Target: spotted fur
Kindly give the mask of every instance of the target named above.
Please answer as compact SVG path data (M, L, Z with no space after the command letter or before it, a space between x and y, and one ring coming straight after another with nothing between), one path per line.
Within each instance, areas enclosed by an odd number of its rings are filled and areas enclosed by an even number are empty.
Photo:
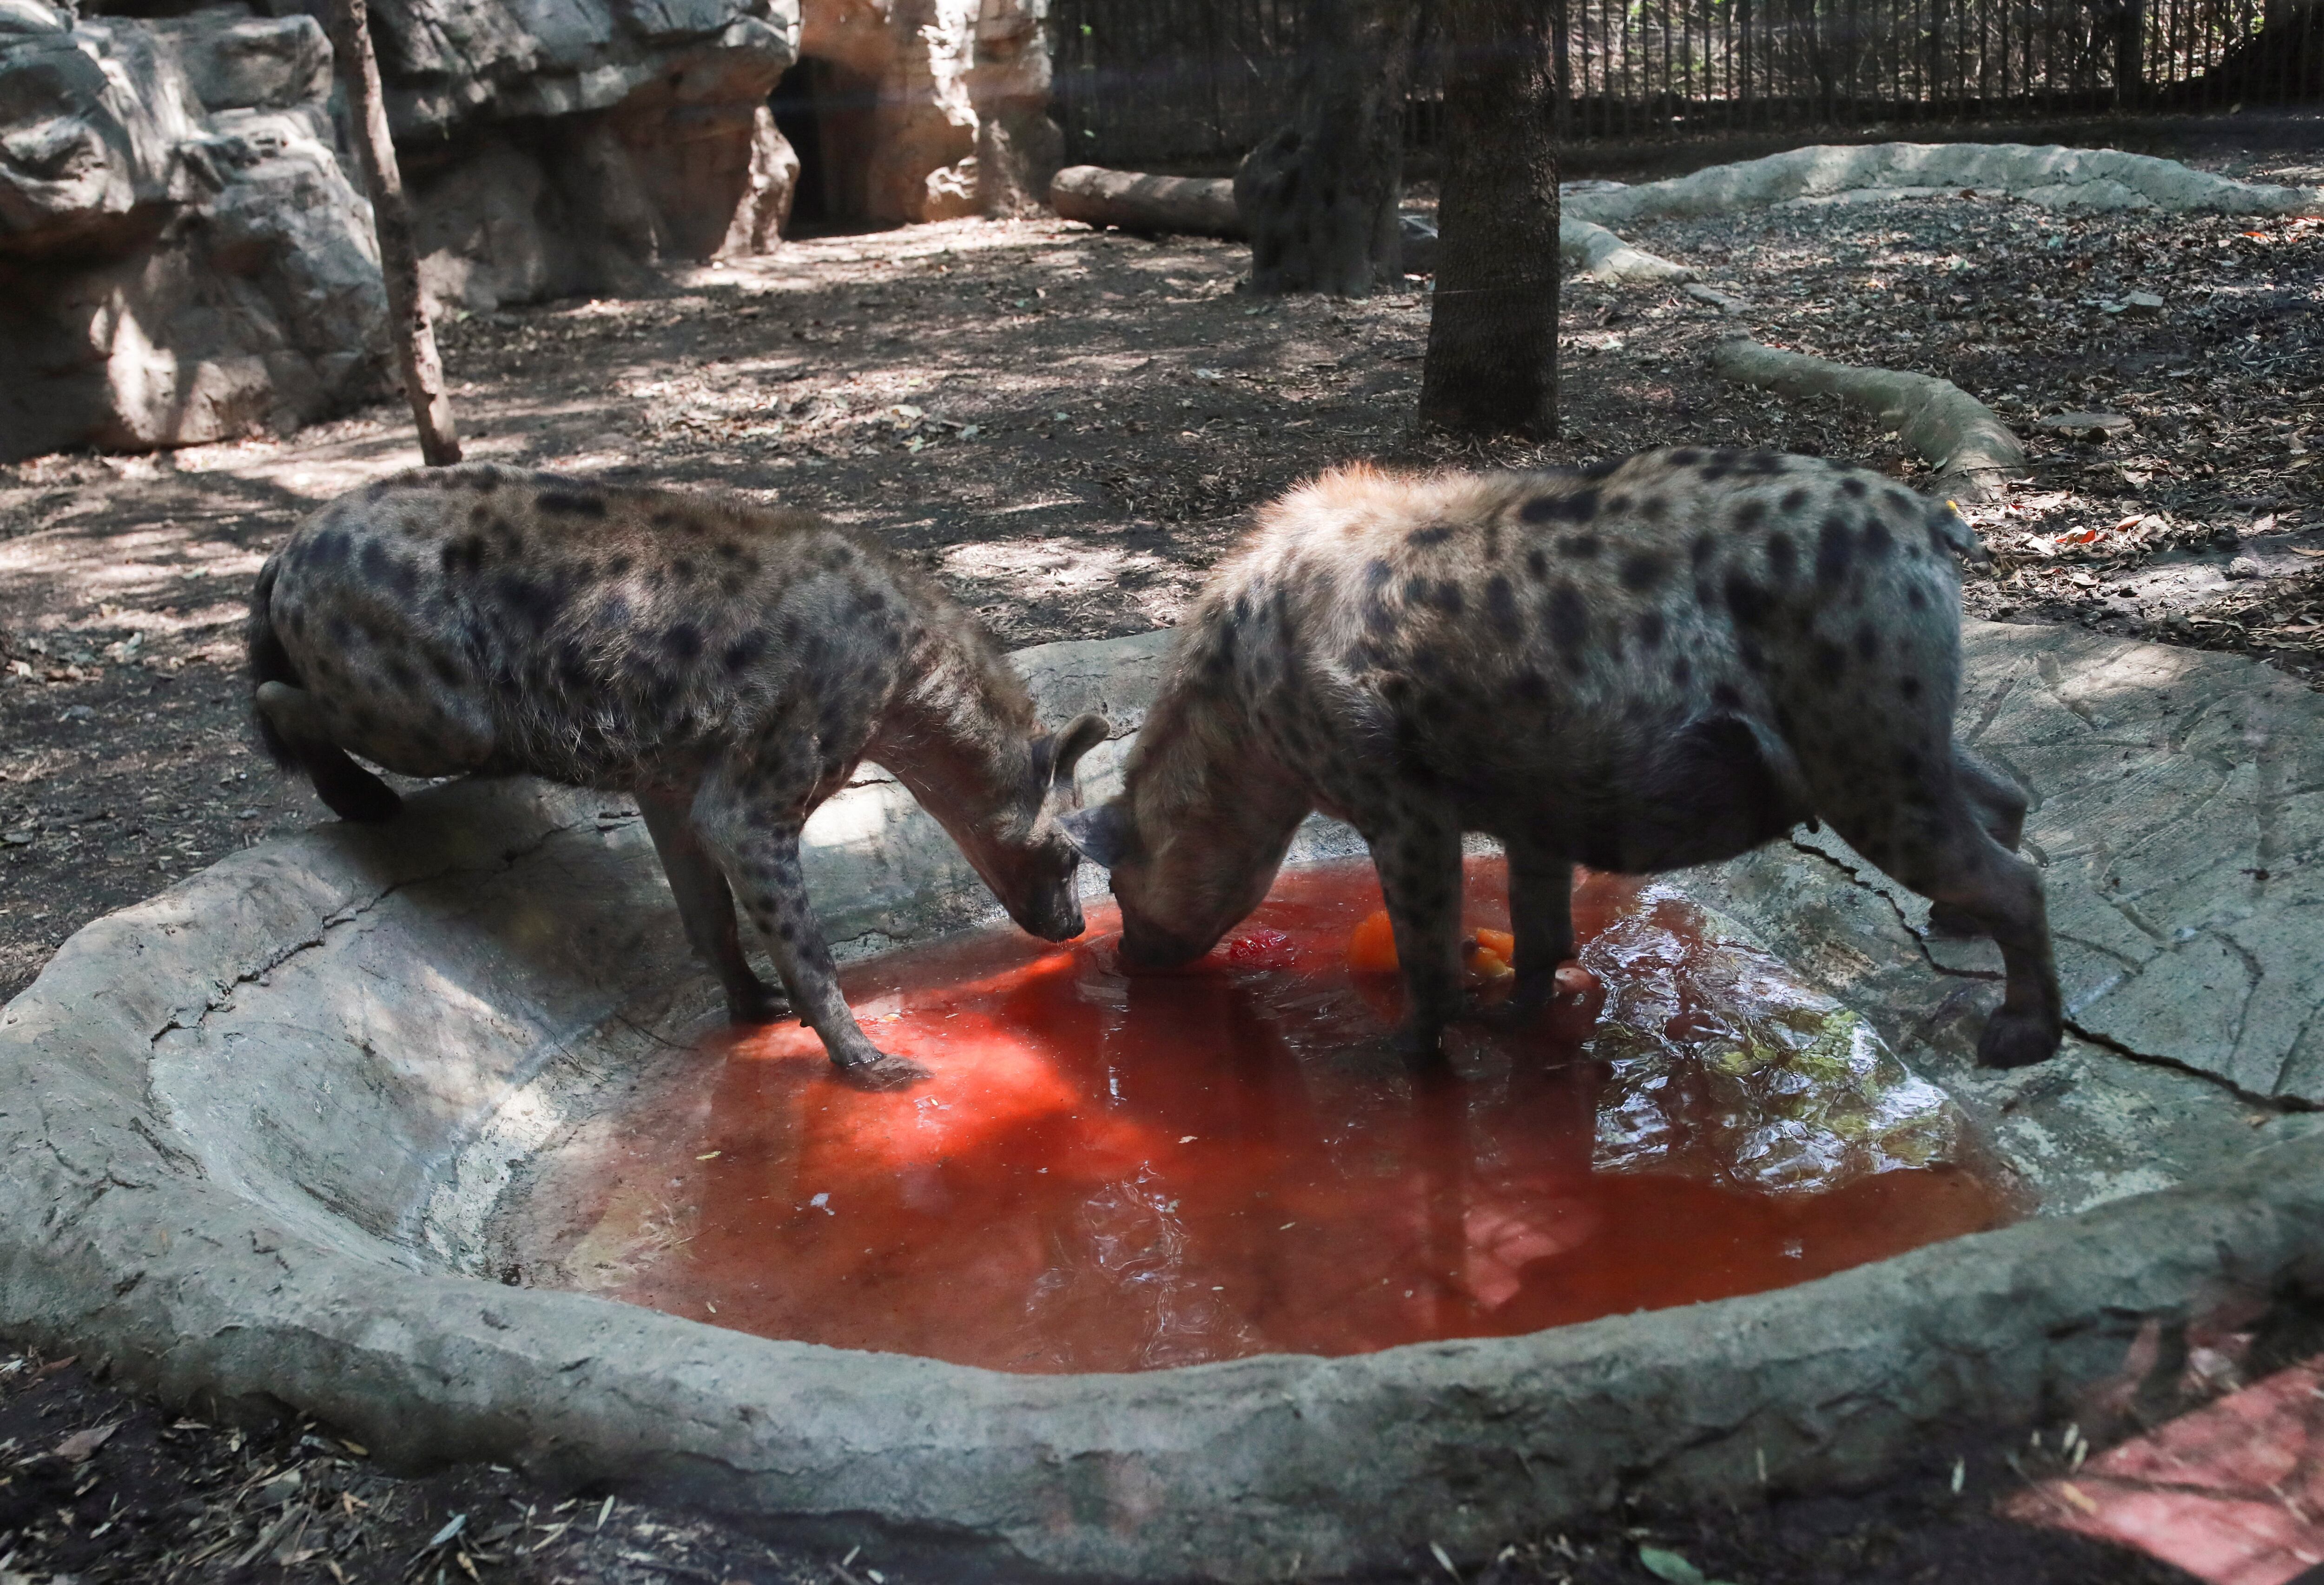
M304 769L331 808L351 820L387 820L398 797L349 755L410 776L528 774L570 784L634 792L664 864L691 943L716 971L738 1021L781 1013L785 1000L750 969L739 941L735 898L762 934L790 999L841 1065L899 1076L853 1022L807 898L798 856L802 823L867 757L891 771L941 821L1020 925L1046 940L1066 940L1083 929L1073 878L1078 859L1056 822L1080 755L1105 735L1102 719L1084 716L1056 737L1038 733L1029 695L982 628L926 580L808 513L768 510L734 498L620 487L486 466L406 474L337 500L304 523L260 571L247 633L257 730L276 763Z
M1508 852L1518 1011L1550 996L1554 966L1571 952L1570 865L1643 874L1729 858L1820 817L1881 868L2001 945L2008 988L1979 1045L1986 1063L2015 1066L2055 1051L2062 1019L2040 882L2016 848L2025 797L1951 740L1960 660L1958 555L1978 548L1958 516L1876 474L1796 456L1677 449L1571 473L1399 476L1357 468L1333 474L1279 500L1209 585L1179 642L1170 679L1132 750L1122 797L1066 820L1086 855L1111 866L1130 961L1166 964L1202 953L1264 896L1298 820L1316 807L1351 822L1371 845L1409 990L1406 1043L1429 1052L1458 1009L1461 835L1489 832Z

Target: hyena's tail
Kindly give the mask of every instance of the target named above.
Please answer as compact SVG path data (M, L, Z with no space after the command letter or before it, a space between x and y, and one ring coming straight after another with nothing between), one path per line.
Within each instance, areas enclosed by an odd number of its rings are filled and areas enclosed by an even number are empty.
M391 819L400 809L401 797L329 740L313 718L312 702L273 624L270 603L279 568L272 559L260 570L244 635L253 691L253 719L263 750L278 767L304 771L327 805L345 820L374 823Z

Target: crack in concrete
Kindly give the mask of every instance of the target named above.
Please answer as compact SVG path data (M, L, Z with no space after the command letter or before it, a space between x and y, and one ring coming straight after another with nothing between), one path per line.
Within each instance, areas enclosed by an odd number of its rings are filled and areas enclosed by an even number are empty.
M258 981L295 957L325 945L333 931L362 919L394 895L411 887L458 875L485 876L504 873L561 834L595 826L595 820L551 825L530 843L507 850L490 866L452 866L394 882L360 903L326 916L318 933L282 948L256 967L239 971L231 981L211 981L217 993L208 998L189 1024L175 1014L148 1038L149 1050L172 1031L200 1028L209 1015L223 1007L240 987Z
M2283 1116L2324 1111L2324 1105L2294 1096L2264 1095L2251 1090L2214 1071L2197 1067L2173 1058L2139 1051L2107 1034L2090 1029L2070 1016L2063 1023L2067 1031L2089 1044L2127 1060L2150 1066L2171 1070L2213 1085L2251 1106Z
M1822 849L1788 838L1793 848L1818 859L1847 876L1851 884L1879 897L1889 907L1905 935L1910 939L1924 962L1932 971L1950 978L1999 983L2006 981L2006 975L1996 971L1957 969L1940 963L1930 951L1924 936L1912 925L1900 904L1884 887L1866 878L1862 873Z

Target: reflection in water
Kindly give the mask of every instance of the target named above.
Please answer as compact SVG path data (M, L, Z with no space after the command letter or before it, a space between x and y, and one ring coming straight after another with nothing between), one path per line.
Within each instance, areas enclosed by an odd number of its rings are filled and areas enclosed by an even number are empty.
M1584 961L1605 987L1521 1035L1459 1027L1443 1070L1416 1074L1387 1048L1399 998L1394 979L1348 972L1347 934L1379 901L1369 865L1351 863L1286 875L1265 906L1199 966L1163 977L1120 973L1102 910L1083 941L1053 948L999 931L855 965L847 988L872 1038L932 1070L934 1079L904 1093L862 1094L835 1081L815 1038L794 1026L715 1039L544 1156L501 1231L530 1280L580 1288L763 1334L1034 1371L1142 1369L1277 1351L1345 1354L1429 1339L1501 1334L1783 1285L2006 1219L2002 1198L1962 1166L1959 1122L1938 1091L1907 1074L1868 1028L1672 892L1594 876L1577 890ZM1471 861L1472 921L1501 925L1499 864Z

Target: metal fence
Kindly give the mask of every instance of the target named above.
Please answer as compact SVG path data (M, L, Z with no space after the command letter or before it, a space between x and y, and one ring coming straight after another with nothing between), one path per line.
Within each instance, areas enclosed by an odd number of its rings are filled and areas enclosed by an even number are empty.
M1570 139L2061 116L2128 110L2197 110L2324 97L2324 10L2316 0L1551 0L1562 133ZM1050 0L1056 97L1072 160L1127 165L1236 159L1288 113L1303 28L1301 0ZM1434 68L1424 56L1409 119L1410 142L1427 147L1442 120Z

